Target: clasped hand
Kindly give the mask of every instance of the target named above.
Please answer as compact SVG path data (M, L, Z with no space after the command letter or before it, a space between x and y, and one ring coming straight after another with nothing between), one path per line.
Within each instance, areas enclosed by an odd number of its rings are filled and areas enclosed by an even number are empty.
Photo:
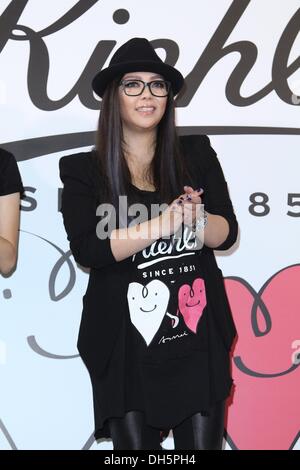
M185 192L172 202L171 207L172 211L180 213L182 216L182 222L186 225L190 226L194 223L197 216L197 204L202 204L201 194L203 194L203 188L194 189L190 186L184 186L184 190Z

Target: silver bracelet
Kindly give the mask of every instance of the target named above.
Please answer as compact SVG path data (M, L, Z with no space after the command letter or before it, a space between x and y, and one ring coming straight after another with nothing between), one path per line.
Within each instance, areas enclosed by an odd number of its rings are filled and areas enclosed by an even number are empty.
M203 216L200 217L195 219L192 226L192 231L195 232L204 229L208 222L208 215L206 211L204 209Z

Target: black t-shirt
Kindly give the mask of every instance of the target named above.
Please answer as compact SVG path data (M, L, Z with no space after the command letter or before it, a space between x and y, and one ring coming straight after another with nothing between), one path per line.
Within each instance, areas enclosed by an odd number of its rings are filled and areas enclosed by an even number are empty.
M127 298L131 321L143 338L146 348L145 361L154 361L175 356L179 350L181 355L183 350L194 346L198 349L201 343L201 349L207 349L207 335L201 335L200 323L205 324L206 302L206 297L204 277L201 267L201 243L189 227L182 225L178 231L170 237L157 240L143 250L132 256L131 277L128 287ZM137 189L139 200L149 207L160 199L158 192L142 191ZM201 336L200 342L196 337Z
M182 225L181 229L170 238L160 239L131 257L130 276L128 280L127 301L129 316L126 323L126 355L125 366L126 388L126 410L134 409L137 405L145 411L149 424L162 429L176 425L197 411L208 415L210 407L214 402L227 396L232 382L230 376L228 355L217 332L212 320L207 302L205 274L202 265L202 252L201 243L189 227ZM137 202L143 202L148 208L159 201L159 194L155 192L141 191L136 189ZM224 375L221 381L215 374ZM218 382L218 390L214 385Z
M24 190L16 161L13 155L5 150L0 148L0 196L2 196L15 193L20 192L22 196Z

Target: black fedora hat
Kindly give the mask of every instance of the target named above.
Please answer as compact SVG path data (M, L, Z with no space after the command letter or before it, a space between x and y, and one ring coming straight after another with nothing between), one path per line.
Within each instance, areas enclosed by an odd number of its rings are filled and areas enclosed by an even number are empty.
M110 81L118 75L122 75L128 72L141 71L158 73L163 76L165 80L170 81L174 95L178 93L182 87L184 82L184 79L181 73L173 67L163 62L157 54L149 41L144 38L132 38L118 49L113 56L108 67L100 71L94 78L92 82L92 88L98 96L102 97L106 88Z

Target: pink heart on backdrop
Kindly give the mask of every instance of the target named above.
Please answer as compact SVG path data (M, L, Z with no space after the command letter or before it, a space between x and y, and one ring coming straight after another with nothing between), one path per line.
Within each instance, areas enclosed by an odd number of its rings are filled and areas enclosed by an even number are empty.
M178 291L178 310L182 315L185 323L190 330L196 333L197 329L197 326L207 302L206 301L206 294L204 280L201 278L197 278L193 280L192 288L189 284L185 284L180 287Z
M257 293L247 282L240 278L225 278L225 285L233 316L238 332L238 337L233 352L232 370L235 388L228 411L227 431L229 439L233 446L240 449L279 449L286 450L292 448L300 434L300 402L299 398L300 384L300 369L299 365L300 341L300 264L283 269L272 276Z

